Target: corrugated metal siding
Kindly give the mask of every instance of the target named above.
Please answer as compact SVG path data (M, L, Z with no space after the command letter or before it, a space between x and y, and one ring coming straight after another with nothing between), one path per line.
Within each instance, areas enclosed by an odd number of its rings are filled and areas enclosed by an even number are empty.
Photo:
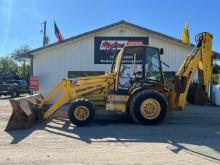
M163 48L165 53L162 57L162 60L170 66L170 68L162 67L167 71L176 71L180 66L184 60L187 54L190 50L165 39L154 36L143 31L138 30L134 28L128 27L124 25L111 28L101 32L98 32L93 35L86 36L76 40L69 42L68 44L57 46L45 51L41 51L37 54L34 55L33 66L33 74L40 77L40 92L44 95L48 94L51 89L56 86L56 84L64 78L67 78L68 71L80 71L78 70L87 71L110 71L112 65L106 64L94 64L94 36L127 36L142 37L144 36L149 37L149 45L158 47Z

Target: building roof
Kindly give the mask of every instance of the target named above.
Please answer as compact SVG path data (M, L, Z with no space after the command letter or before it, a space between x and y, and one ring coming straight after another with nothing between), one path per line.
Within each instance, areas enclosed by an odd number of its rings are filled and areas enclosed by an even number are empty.
M66 43L73 40L77 39L84 36L88 35L105 30L112 27L120 25L125 25L130 26L136 28L140 30L142 30L155 35L160 36L164 38L168 39L183 45L186 46L181 40L167 35L159 32L154 31L144 27L127 22L128 21L121 20L121 21L105 26L100 28L83 33L66 39L62 42L58 42L50 44L44 47L39 47L41 48L34 49L26 53L19 55L24 58L29 58L33 55L31 54L45 49L46 49L62 44ZM214 52L214 58L220 59L220 53ZM194 47L194 45L192 44L189 46Z

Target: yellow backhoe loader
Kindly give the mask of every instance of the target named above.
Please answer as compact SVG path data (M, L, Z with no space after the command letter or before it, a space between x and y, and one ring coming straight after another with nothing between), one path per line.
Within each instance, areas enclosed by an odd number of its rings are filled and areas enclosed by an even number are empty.
M111 72L104 75L98 76L81 77L73 79L64 79L45 97L38 95L34 95L10 100L13 110L12 114L7 125L6 130L21 129L29 128L38 120L46 120L52 116L58 109L65 104L69 105L68 115L70 120L74 125L81 126L85 126L91 123L95 118L96 110L103 109L120 112L127 112L137 124L154 125L160 123L166 116L167 112L184 109L186 101L195 104L203 104L209 100L209 91L212 69L212 34L205 32L196 35L196 40L197 44L188 56L176 74L173 88L169 90L165 87L160 57L164 50L145 45L135 46L130 46L126 45L115 57L112 65ZM193 77L198 69L198 83L192 83ZM51 102L56 98L55 102ZM188 92L189 87L190 91Z

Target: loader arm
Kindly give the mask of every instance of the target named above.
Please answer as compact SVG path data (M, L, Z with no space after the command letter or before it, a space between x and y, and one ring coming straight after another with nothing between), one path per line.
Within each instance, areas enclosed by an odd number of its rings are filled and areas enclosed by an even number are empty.
M54 113L63 105L70 102L83 97L88 98L86 97L95 98L103 98L107 97L108 93L112 90L114 89L114 76L112 73L108 73L108 74L100 76L94 76L83 78L78 78L77 82L74 82L70 80L64 79L45 97L43 101L39 104L38 109L40 109L43 116L43 119L47 119ZM53 99L56 99L54 103L49 107L49 110L47 105L50 104Z
M171 104L172 109L178 109L182 110L185 107L188 90L192 82L194 76L197 70L198 70L198 72L199 84L203 86L204 87L204 91L208 98L209 86L211 81L212 69L212 36L210 33L204 32L205 33L200 33L196 38L197 44L191 52L187 57L183 64L178 71L175 76L175 80L174 87L171 92L170 102Z

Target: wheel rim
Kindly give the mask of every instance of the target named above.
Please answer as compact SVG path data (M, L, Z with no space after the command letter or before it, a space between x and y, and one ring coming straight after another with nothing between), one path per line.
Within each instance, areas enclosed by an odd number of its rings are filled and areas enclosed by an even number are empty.
M89 116L89 111L87 107L83 106L79 106L75 109L74 113L74 117L75 116L77 120L83 121L87 119Z
M140 109L141 114L144 118L149 119L154 119L159 116L160 112L161 112L161 108L160 104L157 100L153 99L145 99L142 103Z

